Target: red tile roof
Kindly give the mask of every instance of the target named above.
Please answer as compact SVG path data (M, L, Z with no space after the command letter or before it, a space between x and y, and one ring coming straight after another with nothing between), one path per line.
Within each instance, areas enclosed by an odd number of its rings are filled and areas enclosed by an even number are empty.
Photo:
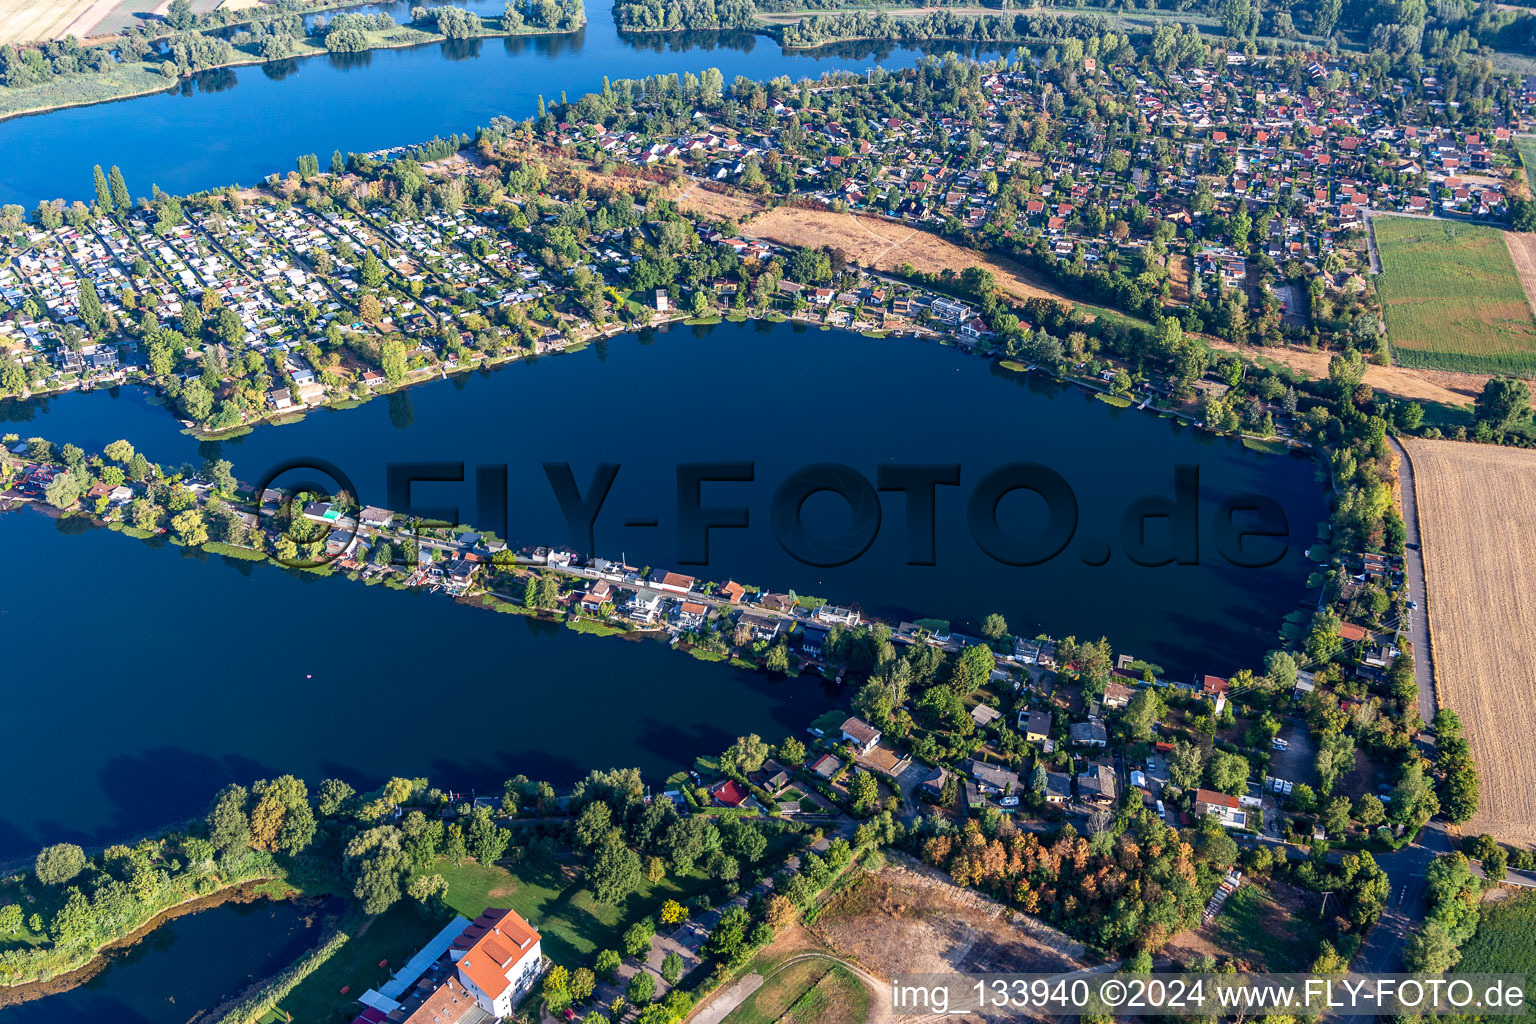
M507 971L540 940L541 936L528 922L511 909L489 908L465 930L454 944L454 948L466 950L456 964L460 972L493 999L508 987Z

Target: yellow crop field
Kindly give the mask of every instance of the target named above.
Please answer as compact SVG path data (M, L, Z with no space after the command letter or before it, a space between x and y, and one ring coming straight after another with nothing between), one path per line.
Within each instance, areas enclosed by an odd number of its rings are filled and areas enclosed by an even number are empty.
M1430 638L1439 701L1460 715L1482 781L1479 811L1464 828L1520 844L1536 844L1536 451L1452 442L1405 440L1413 469L1425 569Z

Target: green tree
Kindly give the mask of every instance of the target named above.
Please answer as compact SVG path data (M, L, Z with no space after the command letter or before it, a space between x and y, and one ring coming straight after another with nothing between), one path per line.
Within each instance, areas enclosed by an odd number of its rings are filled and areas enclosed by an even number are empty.
M643 879L642 866L638 854L627 846L620 837L612 836L602 847L586 872L586 884L596 901L610 905L617 905L639 888Z
M1496 430L1503 430L1529 420L1531 416L1531 394L1529 385L1525 381L1513 378L1493 377L1486 384L1476 400L1476 419Z
M24 916L21 906L17 904L8 904L0 907L0 930L13 937L20 928L23 922Z
M1181 789L1189 789L1197 786L1203 774L1204 764L1204 753L1198 745L1178 738L1174 743L1168 759L1168 769L1171 783Z
M249 794L245 787L232 784L221 789L205 821L209 834L209 840L217 851L224 853L247 846L252 838L249 819L246 810Z
M93 168L93 176L97 208L104 214L113 212L114 206L109 185L101 165L97 164Z
M36 855L34 863L34 874L38 882L46 886L61 885L77 877L85 868L87 861L84 851L77 845L62 842L45 848Z
M119 212L126 212L132 208L132 200L120 168L115 165L110 168L109 178L111 195L114 205Z
M399 383L406 376L406 352L403 343L395 339L385 340L381 348L381 369L389 383Z
M754 772L761 768L769 753L768 744L755 733L740 738L721 754L721 765L744 775Z
M598 952L594 962L594 971L601 978L605 980L611 979L616 973L622 963L622 956L617 950L605 949Z
M626 996L631 1004L638 1006L644 1006L652 1001L655 995L656 986L655 977L647 971L641 970L633 976L626 991Z

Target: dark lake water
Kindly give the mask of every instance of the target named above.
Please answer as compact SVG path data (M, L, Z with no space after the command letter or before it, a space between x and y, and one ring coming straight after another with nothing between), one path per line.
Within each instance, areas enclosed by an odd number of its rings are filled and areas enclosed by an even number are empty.
M703 504L748 508L748 528L711 530L708 562L692 574L820 595L885 617L948 617L960 628L999 610L1018 634L1109 636L1116 649L1159 663L1180 678L1256 665L1305 589L1305 548L1325 510L1310 460L1262 454L1134 409L1116 410L1078 390L1012 374L937 344L763 324L726 324L617 338L582 351L449 379L223 442L198 442L135 388L0 406L0 430L98 449L121 436L164 465L225 456L247 482L292 458L321 458L342 469L366 502L384 503L389 463L463 461L467 482L416 484L416 506L457 506L474 520L476 466L507 466L508 538L515 544L564 543L569 531L540 464L567 460L582 490L601 461L621 466L594 530L596 551L663 568L678 564L677 463L752 461L753 482L704 484ZM42 840L106 838L198 810L219 781L289 771L370 781L395 773L424 773L454 788L491 787L518 771L567 781L595 766L636 764L659 773L750 729L778 735L804 726L826 699L816 682L775 683L644 643L591 637L425 597L143 544L98 528L61 538L56 523L29 510L0 518L12 585L0 600L12 720L44 723L0 745L0 773L33 780L6 800L0 852L26 851ZM843 462L873 481L881 464L959 463L962 485L937 489L935 566L907 565L905 499L886 493L879 536L863 557L836 569L804 565L783 550L769 522L773 491L803 465ZM1078 543L1039 567L1005 567L980 550L965 525L973 486L998 465L1041 462L1066 478L1080 507L1078 538L1107 538L1113 554L1102 567L1084 565ZM1119 520L1135 498L1172 493L1175 465L1199 467L1202 565L1139 567L1119 554ZM1272 496L1285 511L1293 543L1272 568L1236 568L1214 555L1207 523L1218 501L1246 491ZM817 537L848 522L848 506L828 493L806 503L806 522ZM1044 518L1028 493L1004 498L999 519L1024 534ZM50 758L64 731L93 738L67 759Z
M176 194L235 183L254 184L270 173L291 171L299 154L370 151L472 130L499 114L522 118L535 112L539 94L554 102L564 89L572 98L600 89L603 75L615 79L720 68L729 84L738 74L762 80L777 76L814 77L828 70L911 67L925 52L948 52L956 47L940 44L922 50L875 42L786 54L773 39L745 32L687 33L669 36L618 33L607 0L593 0L587 6L588 26L572 35L457 41L351 55L324 56L212 71L189 78L176 91L0 121L0 203L20 203L30 210L41 198L90 199L93 164L120 164L133 196L149 195L151 183ZM472 0L471 9L499 15L502 0ZM403 20L399 3L384 7Z
M307 912L291 902L228 904L166 923L118 958L90 982L67 992L0 1010L0 1023L16 1024L182 1024L199 1011L239 994L249 985L281 969L320 941L319 927Z

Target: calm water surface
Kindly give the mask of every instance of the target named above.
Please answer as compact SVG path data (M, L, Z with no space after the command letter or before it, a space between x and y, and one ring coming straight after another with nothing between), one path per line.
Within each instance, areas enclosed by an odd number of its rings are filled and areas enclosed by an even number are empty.
M310 913L294 904L265 902L247 905L229 904L166 923L122 955L92 980L71 991L0 1010L0 1023L17 1024L182 1024L198 1012L239 994L249 986L288 965L320 940L319 927Z
M748 529L714 531L706 574L825 594L883 615L940 614L968 622L1000 609L1018 631L1109 635L1118 646L1181 673L1253 665L1271 643L1278 620L1303 597L1306 567L1299 552L1324 509L1309 461L1269 456L1055 386L1019 377L937 345L757 323L621 337L583 351L426 385L346 412L324 411L229 442L199 443L135 388L0 405L0 430L99 447L125 436L161 463L228 456L247 480L292 457L325 457L353 477L365 501L381 497L388 462L446 460L508 465L511 539L520 544L561 538L566 530L539 463L567 459L582 486L598 461L622 465L596 529L600 551L626 551L635 564L671 565L676 553L676 461L752 460L754 482L706 485L705 503L749 507ZM17 780L0 809L0 860L24 857L46 842L104 843L202 811L218 785L293 771L313 781L335 774L366 788L393 774L426 775L447 788L487 791L519 771L567 784L594 766L639 765L653 780L750 730L778 740L845 696L818 679L780 680L686 657L658 642L582 636L558 626L463 607L446 600L131 540L108 530L25 510L0 516L7 571L0 592L7 720L26 723L0 744L0 776ZM1117 555L1097 569L1068 554L1035 569L1005 568L978 551L962 524L968 487L995 466L1021 460L1044 462L1069 480L1081 508L1080 536L1106 535L1135 496L1170 492L1174 464L1199 466L1202 503L1256 490L1281 502L1298 543L1275 568L1243 571L1219 563L1146 570ZM2 1022L174 1024L290 961L315 941L289 907L222 908L168 925L85 988L0 1013ZM841 460L872 479L881 463L960 463L962 487L939 489L936 566L906 566L902 497L886 494L881 534L866 556L837 570L806 567L786 555L767 526L767 502L777 484L801 465ZM475 507L470 484L421 486L416 502ZM805 506L812 529L836 529L849 513L822 495ZM1036 511L1008 499L1001 518L1024 530ZM658 527L624 527L647 514Z
M33 207L42 198L91 199L93 164L120 164L133 195L149 195L151 183L178 194L234 183L253 184L270 173L291 171L299 154L371 151L475 129L499 114L522 118L536 112L538 95L554 102L564 90L572 98L600 89L603 75L615 79L719 68L727 78L815 77L829 70L911 67L926 51L876 43L785 54L773 39L744 32L688 33L671 36L618 33L606 0L588 3L588 26L571 35L454 41L408 48L309 58L205 72L166 93L0 121L0 202ZM475 0L468 6L483 13L501 13L501 0ZM926 52L946 52L956 48L938 43Z

